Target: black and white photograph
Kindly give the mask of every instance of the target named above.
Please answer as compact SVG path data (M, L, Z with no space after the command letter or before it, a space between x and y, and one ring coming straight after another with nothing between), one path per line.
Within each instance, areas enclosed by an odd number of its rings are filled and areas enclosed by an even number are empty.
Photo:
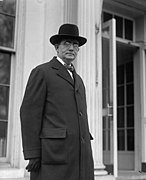
M0 0L0 180L146 180L146 0Z

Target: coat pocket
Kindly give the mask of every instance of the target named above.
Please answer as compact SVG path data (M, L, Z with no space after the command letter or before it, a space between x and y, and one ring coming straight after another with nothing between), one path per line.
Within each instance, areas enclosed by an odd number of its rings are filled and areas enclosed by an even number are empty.
M42 152L42 163L45 164L66 164L67 162L67 133L66 129L60 128L44 128L40 136L41 140Z

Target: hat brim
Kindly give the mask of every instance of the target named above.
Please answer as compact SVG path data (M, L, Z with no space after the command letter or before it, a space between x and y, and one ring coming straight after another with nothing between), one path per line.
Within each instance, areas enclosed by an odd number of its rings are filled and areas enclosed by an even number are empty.
M80 46L84 45L87 41L87 39L83 37L79 36L71 36L67 35L63 34L65 35L55 35L50 38L51 45L52 43L54 45L59 43L63 40L66 39L70 39L77 40L79 42L79 46Z

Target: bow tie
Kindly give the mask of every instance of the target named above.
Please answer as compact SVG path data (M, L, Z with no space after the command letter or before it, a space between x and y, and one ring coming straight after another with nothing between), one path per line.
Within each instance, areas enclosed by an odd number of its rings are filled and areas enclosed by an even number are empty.
M70 65L64 64L64 65L68 71L69 70L71 72L75 71L74 70L74 66L72 65Z

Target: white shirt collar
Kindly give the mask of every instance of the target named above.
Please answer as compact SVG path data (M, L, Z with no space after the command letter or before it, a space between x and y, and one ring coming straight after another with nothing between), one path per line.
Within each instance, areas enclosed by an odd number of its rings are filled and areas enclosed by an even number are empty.
M67 64L61 59L61 58L57 56L57 60L63 65ZM71 66L71 65L72 64L68 65Z
M65 65L64 61L59 57L57 55L57 60L63 65Z
M64 66L66 64L62 59L57 56L57 60ZM73 76L72 73L68 70L67 70L72 78L73 80ZM71 65L72 64L68 65L71 66Z

